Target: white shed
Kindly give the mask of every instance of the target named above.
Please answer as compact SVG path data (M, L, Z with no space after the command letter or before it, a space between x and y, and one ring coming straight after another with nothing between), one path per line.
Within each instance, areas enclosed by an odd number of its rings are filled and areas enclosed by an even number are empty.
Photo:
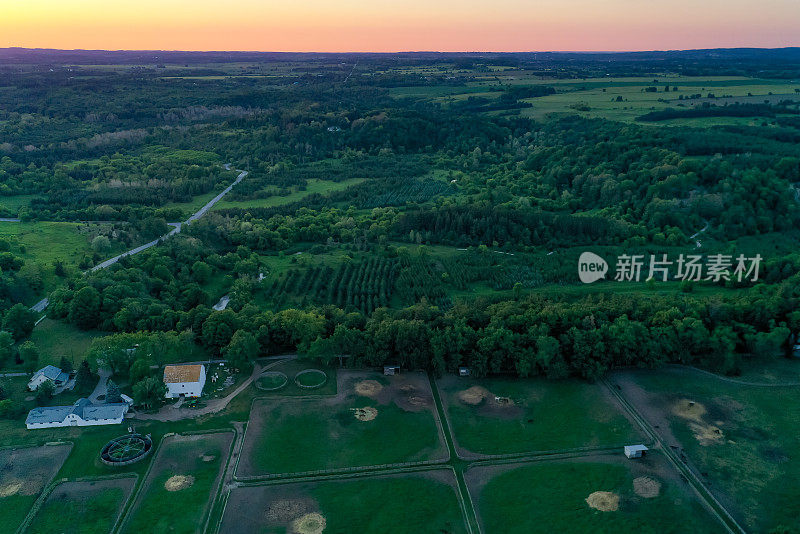
M639 458L643 457L649 449L644 444L640 444L636 445L628 445L624 446L624 453L626 457L630 459Z
M206 374L205 367L199 363L192 365L167 365L164 369L164 376L163 380L167 387L166 398L190 397L200 397L206 381Z

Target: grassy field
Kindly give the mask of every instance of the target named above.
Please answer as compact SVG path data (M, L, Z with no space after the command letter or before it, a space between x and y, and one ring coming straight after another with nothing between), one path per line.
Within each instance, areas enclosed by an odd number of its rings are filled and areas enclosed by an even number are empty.
M306 514L319 514L325 521L324 533L401 534L414 534L423 532L457 534L465 532L464 523L453 488L454 478L450 471L438 471L399 476L389 476L352 480L341 480L317 483L237 488L231 492L220 532L226 534L299 532L292 529L292 524Z
M209 502L215 491L216 483L227 458L232 434L226 433L174 438L164 442L159 449L150 472L123 528L123 532L180 533L189 534L202 531ZM193 477L185 486L170 486L177 483L175 477Z
M413 382L408 374L381 387L384 393L373 398L357 395L353 391L354 380L345 380L339 396L331 398L307 399L282 399L258 401L253 407L237 476L249 476L276 473L289 473L426 460L440 458L445 454L431 408L431 395L424 391L425 375L420 375ZM413 395L426 400L424 404L411 406L405 401ZM376 411L363 420L358 417L364 407ZM413 392L399 389L407 384L413 384ZM377 374L362 373L362 377L377 378Z
M475 380L449 376L438 382L457 445L467 454L502 454L586 447L621 445L641 437L599 385L575 381L548 381L541 379L522 380L498 378ZM506 405L495 401L495 396L509 397L511 402ZM463 397L467 391L484 394L481 401L475 396Z
M266 198L238 201L230 200L222 200L216 204L213 209L241 208L245 209L250 208L272 207L300 201L304 198L313 194L327 194L336 191L340 191L364 181L364 178L353 178L337 182L315 179L308 179L306 188L303 190L296 189L292 193L283 196L277 195L270 196Z
M65 482L55 488L43 506L38 512L26 532L33 534L96 534L110 531L127 497L135 482L132 478L92 482Z
M647 477L662 484L658 496L645 498L636 494L633 484L634 476L626 466L607 463L594 463L588 462L534 464L509 470L490 478L481 489L477 498L479 512L485 531L509 534L564 532L628 533L644 533L723 532L721 528L693 497L689 492L678 489L679 482L665 481L652 476ZM596 491L610 492L619 497L618 510L602 511L591 508L586 499ZM477 468L485 470L475 476L492 477L489 468Z
M39 350L40 357L39 362L41 366L51 364L58 367L62 356L71 361L76 369L86 354L93 340L105 334L97 331L84 331L65 322L45 318L35 327L30 338Z
M749 529L765 532L782 525L796 530L800 528L796 504L800 498L800 456L797 451L797 443L800 438L800 391L795 387L755 387L724 381L689 369L673 368L661 371L617 373L611 379L622 386L625 397L640 404L643 413L681 445L690 461L707 477L712 487ZM800 371L800 362L781 362L773 368L772 377L750 375L743 378L757 381L780 380L796 380Z

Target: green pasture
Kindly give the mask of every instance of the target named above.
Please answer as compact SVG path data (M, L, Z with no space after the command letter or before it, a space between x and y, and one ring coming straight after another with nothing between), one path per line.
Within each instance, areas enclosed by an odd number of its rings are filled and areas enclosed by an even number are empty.
M437 381L457 445L469 453L489 455L590 447L621 446L633 440L642 440L641 435L622 414L600 385L575 380L549 381L542 379L514 379L508 378L466 379L449 376ZM478 405L471 405L461 400L460 395L471 387L483 388L488 394ZM495 400L495 396L508 397L511 401L508 406L502 406Z
M273 195L265 198L237 201L224 199L214 205L214 209L243 208L241 209L274 207L300 201L313 194L327 194L336 191L340 191L364 181L364 178L351 178L343 181L335 182L317 179L308 179L306 188L302 190L296 188L293 192L287 195Z
M783 526L790 530L800 529L800 522L795 505L800 496L800 456L797 452L797 444L800 439L800 392L797 387L750 386L725 380L685 368L670 368L665 370L632 372L627 376L644 391L652 413L662 414L691 461L707 476L712 488L721 494L750 530L764 532ZM761 361L757 370L746 364L744 376L732 379L764 383L800 381L800 362L780 360L773 365ZM680 412L690 401L695 403L694 418Z
M431 411L407 412L393 404L380 405L367 398L348 399L337 403L327 402L323 399L316 401L271 402L261 401L255 404L252 412L243 454L252 466L247 472L240 472L240 476L274 473L289 473L426 460L440 457L443 453L436 424ZM354 409L370 406L378 410L377 417L370 421L359 421L355 416Z
M80 499L78 502L49 498L37 514L27 530L29 534L92 534L109 532L119 512L125 496L123 490L119 488L108 488L97 492L88 499Z
M671 481L658 480L662 483L660 495L653 498L642 498L633 491L633 475L625 466L605 463L575 462L533 464L503 472L490 479L475 497L485 532L500 532L508 534L563 532L575 532L659 534L693 532L700 534L724 531L695 499L693 494ZM596 491L612 492L620 496L619 507L616 511L602 511L591 508L585 500ZM484 470L483 477L489 477L491 468L477 468Z

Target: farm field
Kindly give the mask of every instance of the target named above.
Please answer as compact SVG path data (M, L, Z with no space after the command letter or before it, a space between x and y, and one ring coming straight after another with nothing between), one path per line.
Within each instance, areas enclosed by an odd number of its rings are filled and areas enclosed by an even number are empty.
M228 456L232 439L232 432L166 437L160 445L135 502L122 528L122 532L185 533L201 532Z
M71 450L70 444L0 450L0 533L13 533L23 521L34 502L59 470Z
M438 532L452 534L460 534L466 531L454 488L455 478L449 469L410 474L377 476L354 480L343 479L318 482L242 487L232 490L226 506L219 534L303 532L323 532L319 528L312 530L313 525L324 525L324 533L345 533L358 532L364 534ZM413 503L413 513L401 503ZM305 525L309 530L300 530Z
M736 382L736 376L728 380L690 369L672 367L657 371L617 372L610 377L610 381L621 386L623 395L630 401L637 404L642 414L654 425L658 425L667 442L676 445L709 483L716 495L750 530L766 532L781 526L791 529L800 528L795 504L800 495L796 481L800 479L800 458L795 450L800 434L800 394L795 386L752 386ZM774 375L796 380L798 367L782 362L773 367ZM769 383L761 377L751 375L740 379Z
M477 504L479 518L486 533L518 534L560 532L651 533L714 533L723 531L708 512L697 502L691 491L665 464L664 458L652 452L650 457L634 462L624 458L606 459L599 457L573 461L553 461L524 465L478 467L469 469L466 476L472 497Z
M60 483L50 494L42 507L34 517L26 532L33 534L92 534L110 532L118 517L136 482L134 477L91 481L73 481Z
M295 399L258 400L254 403L237 472L237 477L325 470L446 458L435 414L427 376L419 373L406 373L401 376L383 377L376 373L339 371L338 393L335 397Z
M600 385L573 380L565 381L549 381L542 379L513 379L493 378L476 380L447 376L437 382L453 433L459 455L469 457L591 447L606 447L619 446L642 437ZM507 402L496 402L495 396L507 398Z

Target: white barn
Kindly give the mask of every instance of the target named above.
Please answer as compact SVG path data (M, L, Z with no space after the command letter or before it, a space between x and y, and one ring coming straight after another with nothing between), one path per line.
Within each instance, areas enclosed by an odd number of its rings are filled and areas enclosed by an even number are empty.
M69 375L53 365L48 365L33 374L28 384L28 389L31 391L35 391L43 383L50 380L56 387L64 385L69 379Z
M193 365L167 365L164 369L164 376L163 380L167 387L166 398L190 397L200 397L206 381L206 375L205 366L198 364Z
M125 415L129 409L129 405L125 403L114 403L94 405L86 398L77 400L73 406L59 406L34 408L29 413L26 419L26 427L30 429L77 426L90 426L116 424L122 423Z

